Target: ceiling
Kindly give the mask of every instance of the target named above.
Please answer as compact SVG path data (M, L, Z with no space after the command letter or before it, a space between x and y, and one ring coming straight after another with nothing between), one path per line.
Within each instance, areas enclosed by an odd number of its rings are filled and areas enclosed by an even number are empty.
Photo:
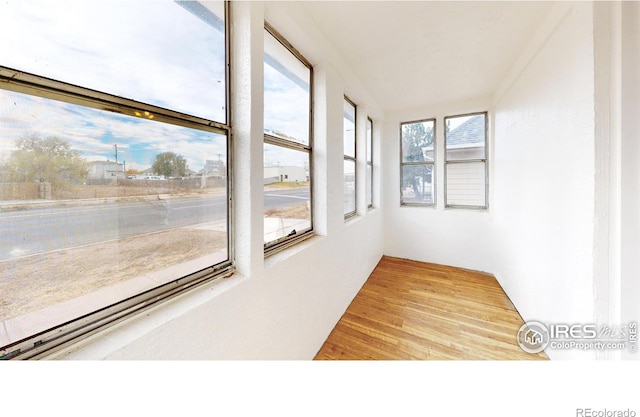
M551 2L516 2L386 1L310 1L301 3L322 32L385 112L479 97L493 94L551 7Z

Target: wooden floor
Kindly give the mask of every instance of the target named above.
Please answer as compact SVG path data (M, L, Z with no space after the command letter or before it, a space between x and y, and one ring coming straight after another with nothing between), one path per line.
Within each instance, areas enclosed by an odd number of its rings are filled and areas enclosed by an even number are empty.
M439 360L509 360L548 359L544 354L532 355L521 350L516 341L516 336L523 321L493 275L451 267L388 257L383 257L333 330L316 356L317 360L345 359L350 360L392 360L426 359Z

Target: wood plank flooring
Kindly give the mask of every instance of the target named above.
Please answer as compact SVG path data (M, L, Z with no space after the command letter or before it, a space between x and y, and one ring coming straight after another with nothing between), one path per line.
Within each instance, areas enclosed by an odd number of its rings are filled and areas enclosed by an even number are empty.
M316 355L316 360L344 359L349 360L428 360L507 360L548 359L544 353L535 355L522 351L516 342L516 335L523 321L493 275L457 268L390 257L383 257Z

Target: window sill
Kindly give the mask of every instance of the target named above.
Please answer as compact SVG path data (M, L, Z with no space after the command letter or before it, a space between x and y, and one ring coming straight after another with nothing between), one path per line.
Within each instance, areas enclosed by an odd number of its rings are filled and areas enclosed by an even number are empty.
M292 246L286 247L276 252L271 253L267 256L265 256L265 261L264 265L266 270L306 250L324 238L324 237L311 232L309 235L293 244Z

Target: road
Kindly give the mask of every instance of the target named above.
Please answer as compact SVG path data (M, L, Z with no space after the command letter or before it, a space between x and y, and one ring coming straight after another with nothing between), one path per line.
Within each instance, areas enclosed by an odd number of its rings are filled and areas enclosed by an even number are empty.
M50 251L109 241L176 228L226 219L226 196L203 196L152 200L139 202L104 203L95 205L70 207L36 208L20 211L0 213L0 262ZM265 192L265 209L296 204L308 200L308 189L283 189Z

